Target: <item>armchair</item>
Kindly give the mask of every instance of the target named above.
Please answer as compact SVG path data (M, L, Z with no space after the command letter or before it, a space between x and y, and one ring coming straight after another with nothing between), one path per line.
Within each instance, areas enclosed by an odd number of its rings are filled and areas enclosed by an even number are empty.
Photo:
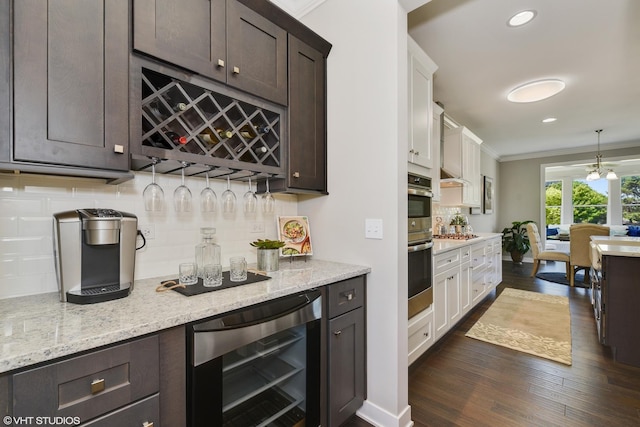
M575 273L581 269L588 269L591 265L590 237L595 235L598 236L608 236L610 232L610 228L605 226L590 224L576 224L571 226L569 230L570 236L570 262L571 266L570 277L570 285L574 287ZM589 275L584 275L586 281Z
M527 233L531 246L534 262L533 270L530 277L534 277L537 273L539 266L541 260L550 261L555 261L564 262L567 277L570 278L570 254L562 251L544 251L539 233L536 223L528 223L526 226Z

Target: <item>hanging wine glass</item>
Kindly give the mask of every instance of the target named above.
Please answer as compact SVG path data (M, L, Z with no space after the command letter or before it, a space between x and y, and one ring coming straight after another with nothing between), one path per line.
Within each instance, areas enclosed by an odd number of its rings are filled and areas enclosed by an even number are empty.
M249 190L245 193L243 198L244 202L244 212L248 214L252 214L256 212L257 208L257 202L258 202L256 194L252 190L252 186L251 179L249 176Z
M225 214L231 214L235 212L236 196L230 188L230 178L231 177L227 176L227 189L222 193L221 197L222 209Z
M206 213L207 212L215 212L217 201L217 197L215 191L210 187L209 180L209 175L207 171L206 176L206 187L202 190L200 195L201 211Z
M269 189L269 180L267 177L266 182L266 191L262 196L262 203L263 213L268 214L270 214L274 212L275 204L275 200Z
M164 203L164 194L163 190L159 185L155 183L155 166L159 160L154 157L152 165L152 182L146 186L143 192L143 197L146 211L162 211Z
M185 169L189 164L185 162L182 162L181 178L181 185L175 189L174 194L174 205L176 212L191 212L191 207L192 195L190 190L185 184L185 176L184 178Z

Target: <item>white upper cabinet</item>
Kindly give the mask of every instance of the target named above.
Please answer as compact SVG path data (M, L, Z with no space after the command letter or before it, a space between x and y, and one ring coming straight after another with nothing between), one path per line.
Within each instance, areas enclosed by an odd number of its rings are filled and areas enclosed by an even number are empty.
M431 138L432 144L432 151L434 164L432 170L432 184L433 196L432 200L438 203L441 199L440 192L440 173L441 151L440 143L441 135L441 120L444 113L444 109L435 103L433 103L433 118Z
M441 205L481 207L481 150L480 145L483 141L464 126L445 130L445 138L443 158L443 169L451 175L464 181L463 185L448 186L441 182Z
M440 142L432 139L433 118L433 75L437 69L436 65L411 37L408 37L408 45L409 125L409 133L407 153L409 163L426 170L413 170L418 173L422 173L432 177L436 175L434 169L439 168L439 159L435 159L434 145Z

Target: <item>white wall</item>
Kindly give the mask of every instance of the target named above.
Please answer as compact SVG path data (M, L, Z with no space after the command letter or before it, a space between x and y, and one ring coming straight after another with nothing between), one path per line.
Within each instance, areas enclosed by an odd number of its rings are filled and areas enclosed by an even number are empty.
M309 215L321 233L315 233L319 258L369 265L372 269L367 286L367 400L358 415L377 425L388 427L410 425L410 409L408 405L407 340L406 159L407 123L407 44L406 13L395 0L328 0L301 20L334 45L328 59L328 183L329 197L300 199L298 209L300 214ZM364 239L365 218L379 218L383 220L383 240Z
M0 178L0 299L12 297L57 291L53 257L52 228L52 215L57 212L82 208L110 208L132 213L138 217L139 225L153 225L156 239L146 241L147 245L136 253L135 279L155 277L177 273L179 263L195 259L195 246L200 242L200 226L217 227L216 242L221 245L223 265L227 265L230 257L236 255L245 256L249 262L255 262L256 252L248 243L258 238L275 238L277 234L276 215L297 215L296 196L276 195L276 213L264 216L261 212L247 217L242 210L242 196L248 189L248 183L233 182L231 187L238 199L236 215L224 218L221 213L202 214L199 209L199 195L205 184L203 178L186 178L186 185L192 190L194 206L193 212L177 214L172 207L173 190L180 184L179 176L159 175L156 180L164 188L166 209L160 213L145 212L141 193L152 178L149 173L137 173L135 179L119 185L106 185L102 180L30 175L16 175L1 173ZM219 197L226 187L226 181L211 180L211 186ZM250 233L253 223L265 224L265 231L261 233ZM138 247L143 242L138 238Z

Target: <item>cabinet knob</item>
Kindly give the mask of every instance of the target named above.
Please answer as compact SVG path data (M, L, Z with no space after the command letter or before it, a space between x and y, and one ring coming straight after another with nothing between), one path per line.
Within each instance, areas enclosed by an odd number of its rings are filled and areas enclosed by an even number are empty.
M143 427L154 427L154 423L152 422L145 421L142 426Z
M429 337L429 333L427 332L426 332L422 334L424 335L424 336L428 338Z
M337 330L339 331L335 331L332 333L336 336L339 336L341 334L341 330Z
M415 152L412 148L411 150L410 148L409 153L414 154Z
M239 74L240 72L240 71L239 67L235 66L233 68L233 74Z
M299 178L300 177L300 173L296 171L297 172L295 172L291 175L295 178Z
M218 67L220 68L224 68L225 64L225 61L221 59L218 59L217 64Z
M414 151L416 152L413 154L418 155L421 153L419 151Z
M114 147L114 152L116 153L123 154L124 152L124 146L122 145L116 144Z

